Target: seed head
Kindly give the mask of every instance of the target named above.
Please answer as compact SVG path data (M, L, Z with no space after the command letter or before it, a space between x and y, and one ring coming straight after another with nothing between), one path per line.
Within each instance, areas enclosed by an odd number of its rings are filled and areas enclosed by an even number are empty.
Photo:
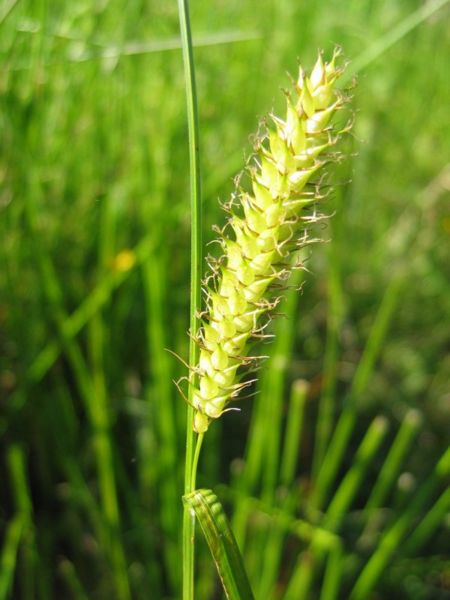
M325 152L336 143L340 133L332 126L332 116L344 104L343 96L334 86L343 69L335 65L339 52L335 51L331 61L325 64L321 54L308 77L301 68L292 93L286 93L286 115L284 119L271 115L271 123L255 146L255 157L249 169L251 192L238 188L232 202L227 206L230 213L228 233L223 233L221 240L224 253L217 263L215 275L208 277L205 287L206 305L200 330L196 336L200 349L199 364L191 371L190 385L194 385L193 402L195 411L194 430L200 433L205 432L212 420L220 417L230 403L250 383L241 381L243 367L253 366L258 359L247 355L249 343L254 338L263 337L268 316L277 303L272 290L282 285L289 275L289 254L309 242L308 225L315 220L309 209L320 196L319 182L311 185L312 179L330 158L324 158Z

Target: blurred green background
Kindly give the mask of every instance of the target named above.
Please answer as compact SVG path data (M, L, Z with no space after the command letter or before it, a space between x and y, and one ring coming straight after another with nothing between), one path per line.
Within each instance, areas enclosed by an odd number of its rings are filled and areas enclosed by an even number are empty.
M450 423L450 209L450 36L448 2L409 0L191 1L199 100L205 241L213 240L212 224L225 222L219 205L233 191L233 179L251 153L250 135L264 114L282 109L288 71L295 75L298 60L311 67L320 47L328 57L339 43L358 82L352 93L353 130L342 149L350 155L331 175L337 187L322 209L332 217L320 233L328 242L314 247L307 265L310 272L297 275L303 293L289 293L285 319L277 321L277 342L263 351L276 355L265 366L258 394L212 426L205 441L198 485L216 487L229 510L257 598L361 598L442 600L450 598L450 459L448 451ZM181 507L185 405L171 381L186 374L183 366L166 348L187 359L189 311L189 184L185 99L176 2L3 0L0 9L0 396L1 400L0 599L158 599L180 597ZM211 560L199 537L198 600L222 597ZM335 536L330 553L321 546L327 532Z

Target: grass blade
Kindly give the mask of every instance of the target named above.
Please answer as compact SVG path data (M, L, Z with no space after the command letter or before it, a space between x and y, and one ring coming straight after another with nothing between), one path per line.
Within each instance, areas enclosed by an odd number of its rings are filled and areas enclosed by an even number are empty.
M384 570L394 554L403 542L418 515L434 493L441 481L447 479L450 472L450 447L442 456L427 480L419 489L411 502L398 519L383 535L375 551L365 566L355 584L350 596L350 600L362 600L368 597L371 591L376 585Z
M420 523L414 530L411 536L408 540L405 546L405 552L411 556L416 555L420 548L431 538L438 527L444 523L447 514L450 509L450 487L447 487L442 494L429 511Z
M217 568L226 596L230 600L253 600L254 598L240 552L227 518L217 497L211 490L197 490L183 497L186 506L194 512L199 521Z
M348 511L367 473L368 468L387 432L388 422L384 417L380 416L374 419L367 431L357 451L352 465L346 474L338 488L331 502L326 514L324 522L327 527L336 527L341 521Z
M329 551L321 593L320 600L334 600L339 597L340 580L341 580L343 569L343 550L340 543Z
M0 558L0 600L5 600L7 599L16 568L17 554L24 525L22 515L18 514L10 522L6 530L5 539Z
M190 250L190 330L192 334L198 331L200 323L199 312L201 305L202 249L202 215L201 192L200 142L196 78L188 0L178 0L178 9L182 49L189 145L190 216L191 217L190 228L191 239ZM194 549L195 531L193 519L185 506L183 513L183 600L194 600ZM193 399L194 386L190 384L188 392L188 404L186 420L186 440L184 493L188 494L193 492L195 475L193 468L195 435L193 429L194 416ZM198 363L199 349L192 336L189 345L189 367L193 368Z
M352 383L348 402L340 416L320 471L319 471L313 497L313 504L320 509L324 503L336 477L356 424L358 414L356 404L361 404L362 396L370 380L377 360L382 350L384 340L393 317L405 283L405 278L400 276L391 281L385 292L370 332L367 342L360 360Z
M366 509L371 511L382 506L397 476L402 465L405 461L405 457L422 422L421 414L417 410L413 409L408 412L403 421L386 459L384 462L375 485L366 504Z
M422 5L414 12L409 15L395 27L382 36L377 40L351 64L342 80L348 80L354 75L358 73L369 65L416 27L430 17L436 12L447 4L449 0L435 0Z

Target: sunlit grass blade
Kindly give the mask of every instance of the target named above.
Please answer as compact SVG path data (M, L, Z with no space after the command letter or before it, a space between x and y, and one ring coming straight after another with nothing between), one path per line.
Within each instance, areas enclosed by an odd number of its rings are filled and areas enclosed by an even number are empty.
M214 560L226 595L229 600L255 600L251 589L240 552L227 518L217 497L211 490L197 490L183 498L187 507L194 512L200 524Z
M3 23L14 8L18 2L18 0L7 0L4 4L2 9L0 13L0 25L4 24Z
M393 45L401 40L406 35L447 4L450 0L434 0L422 5L414 12L409 15L395 27L382 36L371 45L357 58L352 63L345 76L346 79L358 73L376 60Z
M75 43L74 50L70 47L65 57L43 61L43 65L49 67L69 63L83 63L91 61L118 59L125 57L139 56L177 50L182 47L181 38L177 37L151 41L129 41L119 45L112 43L108 46L101 44L83 45L87 48L80 53L79 44L84 38L75 35L66 38L69 43ZM198 36L193 41L193 46L199 48L253 41L261 38L261 33L254 31L220 31L208 35ZM24 61L10 65L10 70L26 70L31 68L31 63ZM52 34L59 39L65 39L63 35Z
M181 41L187 117L189 150L190 218L190 315L189 324L191 335L189 343L189 367L194 368L198 361L199 349L193 337L200 324L199 313L201 309L201 283L203 267L202 260L203 252L202 241L203 237L202 226L203 221L200 152L200 141L196 77L190 17L189 0L178 0L178 11ZM183 600L194 600L194 569L195 525L188 508L184 505L183 517L182 554L183 552L182 570ZM186 431L184 493L189 494L195 490L195 473L193 466L195 458L194 449L195 435L193 430L194 416L193 404L195 377L188 389L188 404L186 414Z

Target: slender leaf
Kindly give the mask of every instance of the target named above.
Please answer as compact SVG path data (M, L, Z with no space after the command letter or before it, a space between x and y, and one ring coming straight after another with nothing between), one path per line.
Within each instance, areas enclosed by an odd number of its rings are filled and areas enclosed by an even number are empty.
M185 503L195 514L198 519L215 562L226 596L230 600L253 600L254 596L250 586L241 555L227 518L217 497L211 490L199 489L183 497Z

